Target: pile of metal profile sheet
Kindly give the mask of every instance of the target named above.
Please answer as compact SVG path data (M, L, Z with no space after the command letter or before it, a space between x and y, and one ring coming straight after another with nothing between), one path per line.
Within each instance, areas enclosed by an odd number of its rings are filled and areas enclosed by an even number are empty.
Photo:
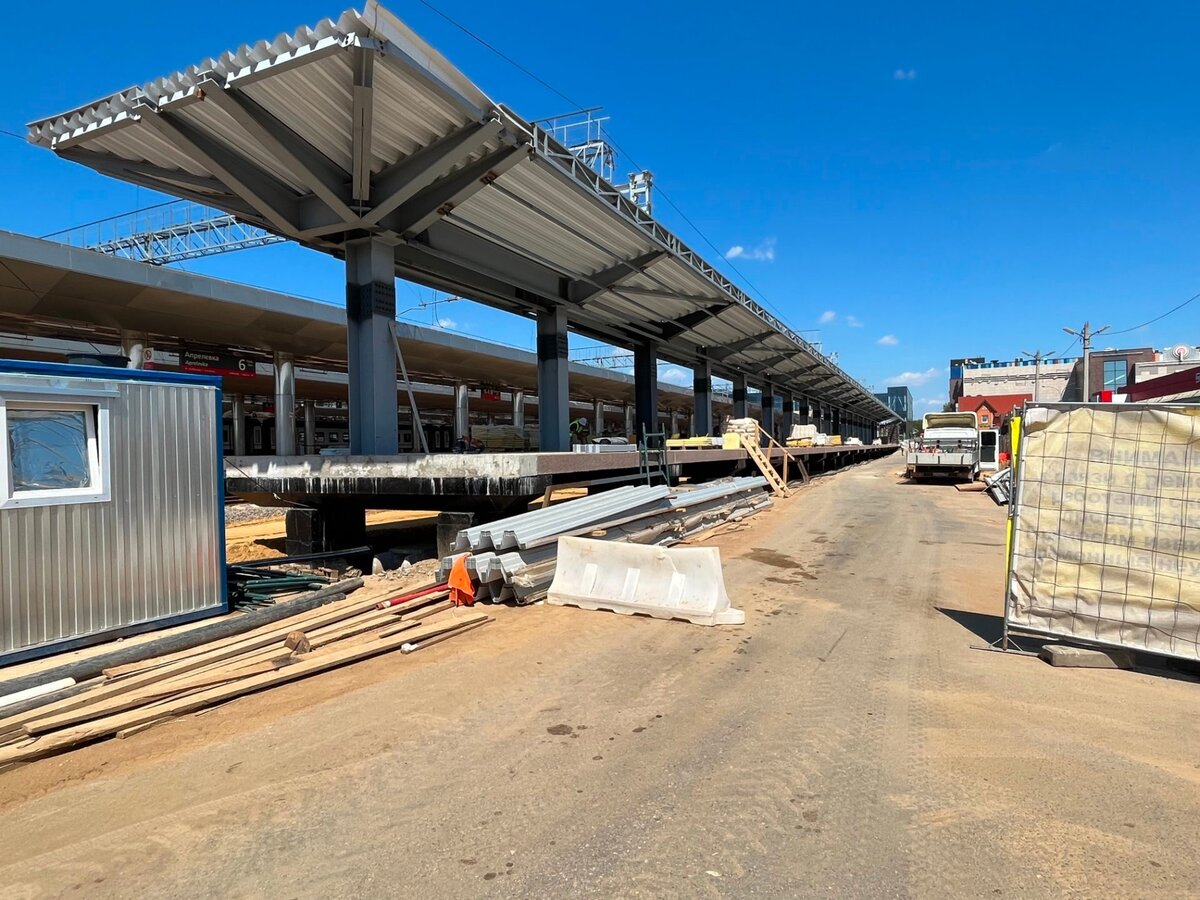
M759 476L728 479L694 488L671 488L664 486L629 486L459 531L453 554L442 559L440 580L444 580L457 557L467 552L466 569L479 584L476 599L527 604L544 598L555 572L558 537L565 535L586 536L594 539L669 546L711 528L751 516L772 503L765 478Z
M1006 505L1010 502L1012 487L1012 471L1009 467L1001 470L995 474L984 478L988 492L998 505Z

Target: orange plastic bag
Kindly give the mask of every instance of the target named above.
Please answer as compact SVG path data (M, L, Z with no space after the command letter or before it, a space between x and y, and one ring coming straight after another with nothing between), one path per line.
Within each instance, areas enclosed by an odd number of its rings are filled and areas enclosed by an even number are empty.
M456 558L452 566L448 579L451 600L455 606L473 606L475 601L475 589L470 575L466 567L466 560L469 554L462 554Z

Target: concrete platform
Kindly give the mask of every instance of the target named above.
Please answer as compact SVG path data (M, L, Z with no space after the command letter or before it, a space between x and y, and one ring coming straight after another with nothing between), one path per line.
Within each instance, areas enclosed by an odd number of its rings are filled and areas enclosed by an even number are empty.
M526 510L529 502L550 488L570 486L607 487L636 482L640 478L639 453L634 449L597 452L556 452L358 456L246 457L226 459L226 493L262 505L287 505L287 552L308 553L357 546L366 541L365 513L367 509L434 509L447 516L469 512L483 522ZM757 471L744 450L700 449L667 452L671 478L700 482ZM896 451L896 445L870 446L787 448L798 478L885 456ZM774 448L771 458L779 459L784 451Z
M549 487L636 479L639 468L639 454L633 449L595 453L557 453L405 454L384 457L358 456L239 457L226 460L226 492L263 505L327 502L364 503L373 508L480 510L505 506L517 499L536 497ZM667 452L672 477L704 480L736 474L753 466L744 450L699 449ZM890 454L898 448L894 445L872 446L788 448L788 455L814 474ZM775 448L771 458L778 459L783 452Z

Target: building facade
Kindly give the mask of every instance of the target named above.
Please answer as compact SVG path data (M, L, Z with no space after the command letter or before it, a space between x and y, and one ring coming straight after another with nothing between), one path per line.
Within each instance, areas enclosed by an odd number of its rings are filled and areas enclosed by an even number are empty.
M907 386L891 386L885 392L875 393L874 396L886 405L895 415L901 419L901 429L906 435L909 423L914 419L914 406L913 395Z
M951 378L951 399L957 402L962 396L995 396L1027 394L1047 403L1067 400L1073 373L1079 362L1079 358L1066 358L1044 359L1039 368L1032 359L1021 358L1008 361L994 360L983 362L970 362L963 367L959 395L954 395L955 380Z

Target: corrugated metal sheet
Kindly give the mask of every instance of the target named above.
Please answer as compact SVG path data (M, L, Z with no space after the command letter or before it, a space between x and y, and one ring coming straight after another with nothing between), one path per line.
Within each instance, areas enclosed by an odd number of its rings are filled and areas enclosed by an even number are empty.
M9 653L161 619L224 608L221 527L216 387L113 381L99 382L118 391L118 396L104 399L110 408L111 499L107 501L0 510L0 658ZM72 390L96 387L96 380L54 379L56 398L69 401ZM37 381L36 376L0 374L0 388Z
M814 393L847 392L837 403L880 422L892 413L867 390L688 247L544 133L488 97L411 30L372 0L361 13L349 10L333 20L235 50L134 89L30 125L29 139L126 179L197 198L327 252L339 250L336 228L381 230L400 245L420 237L364 220L370 209L356 202L353 221L333 207L334 233L324 221L291 222L277 211L266 213L233 185L223 197L222 178L148 123L161 112L190 127L290 195L284 203L316 199L290 162L276 158L206 94L229 91L247 96L345 174L354 169L354 54L370 53L375 106L368 153L370 173L376 174L472 124L496 118L503 126L499 140L485 146L520 148L516 163L481 178L473 194L437 206L436 228L471 234L569 280L585 285L594 274L657 250L666 254L623 283L615 283L568 311L575 327L619 340L631 331L655 339L669 329L658 350L662 357L689 364L711 355L720 371L773 380L778 388L808 394L811 383L791 376L805 369L834 379ZM488 300L485 290L454 274L464 267L489 276L494 271L484 252L459 261L442 249L437 263L402 264L401 274ZM95 151L162 170L151 176L91 155ZM719 354L697 349L739 345L767 332L775 332L770 341ZM719 317L693 323L689 316L722 303L733 308ZM483 156L478 150L451 164L451 174ZM202 177L198 184L170 180L176 171ZM541 288L541 296L558 297L558 291ZM434 226L426 226L432 248Z

